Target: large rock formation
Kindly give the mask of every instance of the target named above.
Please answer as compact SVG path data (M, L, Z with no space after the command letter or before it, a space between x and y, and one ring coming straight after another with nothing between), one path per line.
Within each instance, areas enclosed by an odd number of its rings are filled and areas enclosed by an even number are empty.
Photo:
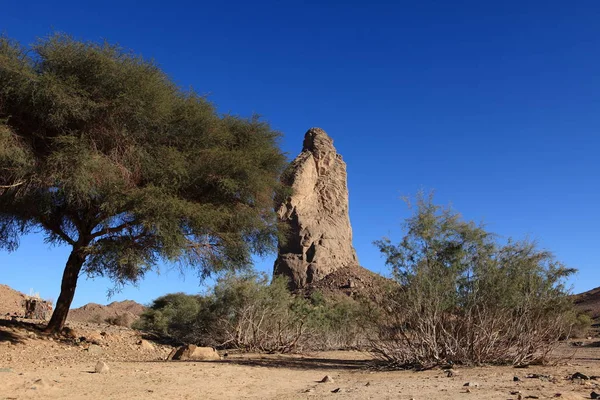
M346 165L334 148L332 139L321 128L312 128L306 133L302 151L292 163L284 175L283 183L293 188L293 194L276 207L280 221L287 225L286 239L279 244L279 253L274 266L274 274L289 277L291 289L302 288L311 283L319 280L336 270L345 267L358 266L357 256L352 244L352 231L349 219L349 213Z

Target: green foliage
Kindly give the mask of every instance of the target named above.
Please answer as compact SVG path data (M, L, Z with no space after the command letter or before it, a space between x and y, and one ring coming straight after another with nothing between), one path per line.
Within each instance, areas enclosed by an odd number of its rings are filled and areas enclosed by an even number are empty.
M231 274L218 280L211 293L203 296L172 294L158 298L136 323L135 328L172 337L183 342L209 346L235 348L247 351L271 351L286 352L301 349L323 349L357 347L362 327L358 322L363 316L358 304L348 299L327 299L318 293L309 299L295 296L288 291L286 280L278 276L270 284L266 276L253 273Z
M172 337L180 341L187 342L196 342L195 338L200 335L198 331L197 322L203 301L202 297L198 296L187 295L183 293L167 294L154 300L149 309L144 312L138 320L134 322L133 327L137 329L151 331L158 334Z
M119 314L115 316L107 317L104 322L105 322L110 325L129 327L131 326L133 321L132 322L133 317L130 315L128 315L125 313L121 314Z
M574 315L573 330L572 328L571 337L578 338L583 338L587 336L592 327L593 323L593 320L588 314L582 313Z
M372 342L375 352L392 363L403 366L412 366L450 361L463 363L510 362L517 364L529 363L543 358L559 338L570 332L572 307L563 280L575 271L554 260L552 253L537 249L534 243L526 241L499 244L494 235L474 223L463 221L458 214L433 204L432 199L420 195L417 200L415 214L406 221L407 234L398 245L393 245L388 238L376 242L400 285L390 294L389 313L380 323L379 337Z
M181 90L153 63L113 45L81 42L60 34L40 40L29 50L5 37L0 38L0 248L15 250L21 235L41 228L50 244L71 244L87 274L109 276L119 285L139 279L161 259L197 267L203 276L218 271L249 267L252 253L264 254L274 250L277 229L271 201L280 187L279 176L286 159L277 146L280 134L256 117L246 119L230 115L220 116L210 102L193 92ZM58 298L57 311L64 308L64 299Z

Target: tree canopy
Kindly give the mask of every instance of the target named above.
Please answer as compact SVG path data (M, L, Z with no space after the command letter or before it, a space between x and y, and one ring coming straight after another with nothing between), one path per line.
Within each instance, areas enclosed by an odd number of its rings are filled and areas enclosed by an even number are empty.
M12 251L18 247L20 235L42 230L48 243L71 245L72 252L66 265L59 299L48 329L54 331L61 329L73 297L78 273L108 276L118 284L137 280L161 260L197 266L204 277L215 271L242 268L250 264L252 253L264 254L273 250L277 232L272 207L273 194L279 190L279 176L286 160L278 146L279 133L255 116L246 119L230 115L220 115L206 98L180 88L154 63L114 45L79 41L57 33L27 48L6 37L0 37L0 247Z

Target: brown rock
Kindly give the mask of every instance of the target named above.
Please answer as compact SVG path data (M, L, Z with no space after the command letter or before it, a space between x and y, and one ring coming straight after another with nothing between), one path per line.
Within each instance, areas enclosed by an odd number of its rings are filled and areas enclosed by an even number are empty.
M143 339L139 341L138 344L142 350L149 351L151 351L155 349L154 345L148 341Z
M87 349L88 353L98 355L103 354L104 351L103 351L102 347L99 346L94 344L91 344Z
M101 361L98 361L95 367L95 372L98 373L106 373L110 370L108 366L105 362Z
M64 327L61 332L62 335L67 338L71 339L75 339L79 338L79 333L74 329L70 327Z
M94 344L99 345L104 341L104 336L100 335L102 334L98 332L89 332L84 335L85 340L86 342Z
M200 347L193 345L186 345L179 348L175 353L172 358L174 360L194 360L203 361L220 360L221 358L214 348L210 347Z
M352 266L358 266L358 260L352 244L352 231L349 219L349 210L346 165L334 147L332 139L321 128L311 128L305 135L303 150L292 163L282 179L284 184L292 188L293 194L276 205L279 220L287 226L286 239L279 243L279 253L274 266L274 274L289 277L291 289L303 288L308 284L319 280L337 269Z

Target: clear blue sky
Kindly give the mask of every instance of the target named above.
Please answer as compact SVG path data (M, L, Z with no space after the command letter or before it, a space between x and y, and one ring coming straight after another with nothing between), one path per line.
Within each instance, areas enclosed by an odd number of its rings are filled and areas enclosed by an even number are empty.
M600 235L600 1L488 1L290 2L104 1L100 2L31 0L24 2L4 2L0 16L0 31L26 44L55 30L88 40L108 39L156 61L179 83L209 95L222 111L246 116L257 111L285 135L281 146L292 158L300 151L304 132L314 125L327 130L348 165L351 219L355 246L362 265L383 274L388 271L372 242L384 235L401 238L401 222L409 213L399 196L435 188L437 203L451 204L467 218L486 222L489 229L505 237L532 238L580 273L570 282L577 293L600 285L599 267ZM0 281L25 292L32 288L56 300L68 248L47 248L39 235L26 237L16 253L0 253ZM161 276L149 275L139 288L129 287L113 298L146 302L169 291L198 292L198 280L191 270L184 281L178 271L163 267ZM107 280L81 280L75 298L74 307L91 301L106 303ZM256 261L258 269L271 272L274 257Z

